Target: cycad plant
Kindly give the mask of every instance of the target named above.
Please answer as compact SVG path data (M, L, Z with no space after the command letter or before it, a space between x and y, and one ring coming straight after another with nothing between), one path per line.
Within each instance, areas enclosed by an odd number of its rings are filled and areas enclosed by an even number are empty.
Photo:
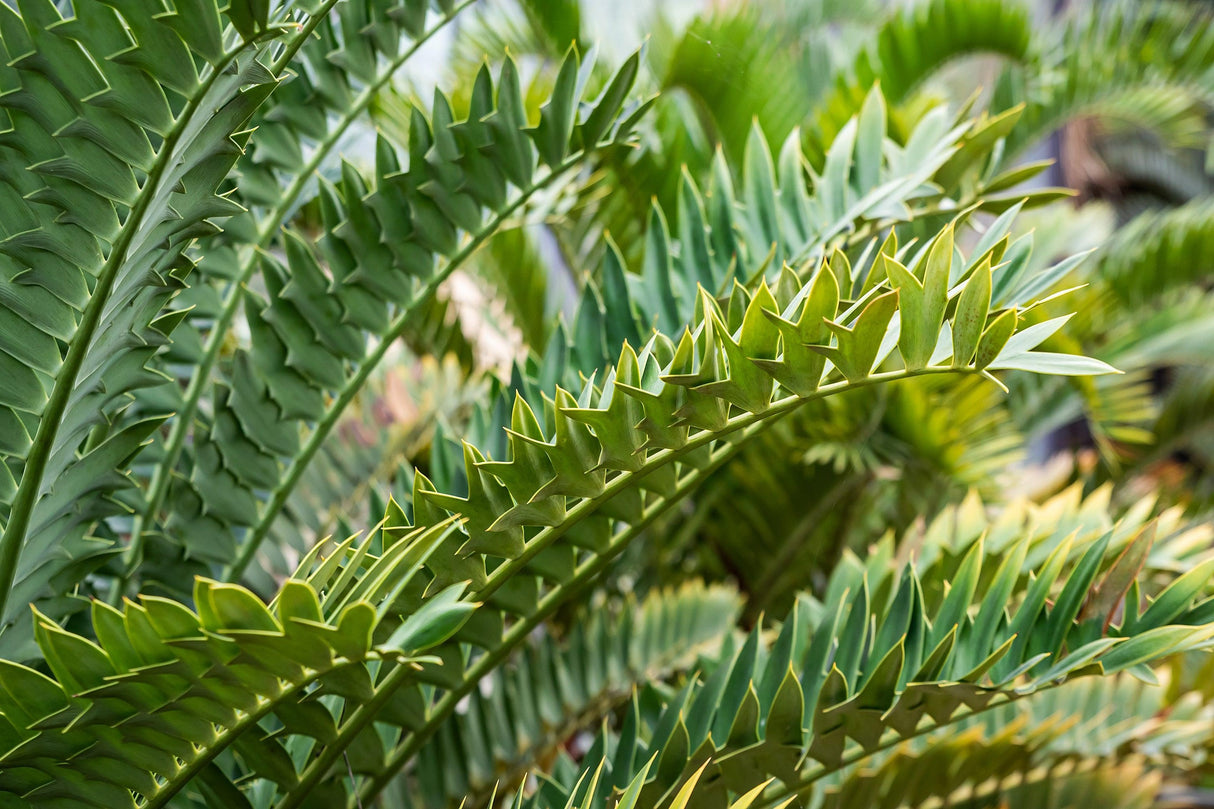
M613 204L611 184L654 173L670 111L657 115L641 52L610 68L573 45L552 66L490 55L465 85L403 107L402 68L475 0L76 0L0 4L0 209L0 799L12 807L713 807L961 805L1146 805L1176 773L1198 773L1211 740L1207 696L1188 685L1214 635L1210 529L1147 496L1123 510L1105 488L1071 487L1042 502L998 497L1017 431L996 396L1035 389L1025 376L1100 378L1116 369L1066 346L1065 284L1084 256L1035 256L1018 217L1063 192L1016 190L1043 167L1011 164L1012 148L1044 127L1040 106L904 105L912 88L869 80L839 124L775 133L754 122L703 165L663 177L672 196L653 198L616 239L600 225L635 206ZM554 269L572 271L569 315L523 326L509 371L485 367L470 321L497 316L462 306L454 284L483 284L535 317ZM779 472L789 443L807 460L860 458L836 486ZM529 240L537 221L596 245L545 259ZM882 482L900 465L925 479L923 496L883 495ZM863 520L839 519L828 499L848 490L878 505ZM959 420L992 444L949 453Z

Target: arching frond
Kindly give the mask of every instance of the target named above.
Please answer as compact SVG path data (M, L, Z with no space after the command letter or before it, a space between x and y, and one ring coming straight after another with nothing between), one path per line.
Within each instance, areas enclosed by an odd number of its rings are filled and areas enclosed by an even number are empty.
M28 603L38 603L55 618L84 606L63 595L114 550L114 536L100 522L122 511L115 496L131 486L127 462L165 420L160 414L131 423L121 418L134 390L163 381L147 365L180 322L180 315L162 311L194 267L184 252L194 239L215 230L209 220L233 214L239 207L215 192L249 138L245 123L278 83L289 57L311 33L317 18L305 16L295 32L269 20L269 3L232 2L223 15L215 2L182 3L171 9L156 0L150 5L122 1L78 3L66 19L49 0L26 0L17 9L0 4L0 84L3 88L0 201L5 217L0 227L0 378L0 525L0 643L6 656L22 658L31 652Z
M240 794L233 786L217 787L226 777L215 765L216 756L231 746L247 768L288 789L295 781L290 753L300 740L283 747L276 735L303 733L303 739L333 742L337 729L334 705L358 704L371 695L372 678L380 667L390 665L417 672L436 662L418 654L443 641L462 625L476 605L459 600L462 584L444 590L422 607L403 610L396 601L414 585L422 560L453 530L452 522L414 532L393 547L391 535L378 538L379 556L368 555L371 542L346 542L332 562L353 558L353 566L307 564L268 607L243 587L198 579L194 595L195 611L175 602L149 597L117 609L93 601L95 643L67 632L38 614L37 639L55 679L5 660L1 694L5 748L2 788L11 796L25 796L21 805L77 807L160 807L196 777L223 795Z
M815 805L848 805L840 796L884 798L917 806L914 795L941 797L968 786L990 786L976 776L998 777L1001 763L1021 767L1034 746L1059 742L1061 736L1014 741L1016 725L1007 722L1033 699L1089 673L1148 672L1142 664L1184 646L1210 647L1210 629L1198 626L1213 607L1207 576L1214 560L1200 545L1209 528L1175 530L1178 514L1171 512L1168 525L1144 526L1145 510L1112 527L1074 518L1103 511L1104 498L1080 505L1073 492L1038 510L1024 507L992 524L971 506L945 514L916 543L914 562L897 562L892 546L877 548L864 560L851 556L834 572L823 601L802 598L769 648L753 633L742 649L684 688L635 702L613 743L598 746L605 752L582 763L583 772L602 771L593 789L583 778L549 778L527 804L542 808L596 793L598 806L615 789L639 789L639 806L659 806L697 779L696 806L727 806L730 798L764 786L754 806L775 806L794 796ZM956 726L949 740L966 739L956 728L984 728L976 734L972 765L916 792L904 780L915 776L898 757L927 756L913 765L931 771L931 742L912 740L939 728ZM1133 714L1132 686L1112 711L1072 712L1070 718L1100 727L1087 750L1100 750L1101 735L1109 746L1126 727L1109 713L1148 724L1154 717ZM1199 708L1190 703L1158 741L1193 739L1192 754L1199 755L1210 733ZM1129 573L1150 557L1180 556L1191 569L1177 579L1157 568L1135 584ZM1148 733L1138 734L1144 755L1164 755ZM884 791L892 780L911 789Z
M845 255L834 263L846 274L841 295L848 300L871 299L882 266L873 238L878 228L916 215L917 210L960 207L973 198L969 192L944 193L929 183L937 172L961 173L948 145L971 136L963 127L948 127L943 112L926 120L915 141L904 149L881 139L879 122L885 107L876 93L853 128L865 136L851 135L833 151L828 172L816 180L814 196L805 193L795 137L790 139L781 154L778 175L762 136L753 134L744 172L737 187L724 160L703 195L691 179L684 179L676 228L671 228L663 210L652 208L646 251L637 267L629 267L610 246L598 274L585 290L569 334L557 332L543 357L521 369L479 426L474 424L467 437L485 457L503 458L510 450L503 427L510 427L515 393L522 393L540 423L552 430L543 397L557 384L584 387L580 377L596 376L595 389L607 390L604 374L619 358L612 346L644 347L654 324L669 330L682 320L702 317L704 299L697 284L711 290L724 324L736 331L765 274L781 308L803 283L790 267L777 273L778 261L796 262L803 270L814 266L804 263L840 246L856 259L854 269ZM999 308L1028 302L1026 281L1023 249L1014 261L999 270ZM440 476L434 472L433 483L440 491L458 491L467 486L464 451L455 444ZM995 247L1005 235L1010 216L1003 218L989 233L979 252ZM954 283L973 268L970 262L953 268ZM909 264L922 259L899 253Z

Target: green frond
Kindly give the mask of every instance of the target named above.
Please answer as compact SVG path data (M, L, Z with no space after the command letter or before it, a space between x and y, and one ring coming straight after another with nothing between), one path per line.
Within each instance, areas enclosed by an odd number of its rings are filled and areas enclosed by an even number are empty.
M958 0L927 0L887 19L875 33L875 43L858 54L852 67L838 74L833 91L818 102L806 132L806 151L815 166L823 158L826 146L858 110L868 89L878 82L897 113L892 117L896 125L905 117L914 120L913 92L949 61L975 54L1000 54L1007 63L996 84L991 109L1004 112L1024 103L1024 119L1008 138L1005 157L1014 157L1071 119L1090 116L1102 119L1113 127L1147 128L1174 145L1202 145L1205 129L1203 114L1212 104L1207 73L1213 41L1209 35L1208 12L1187 3L1154 1L1143 3L1117 2L1078 6L1063 32L1033 37L1028 11L1021 3L996 0L975 3Z
M841 129L860 113L864 138L880 141L891 129L895 148L905 148L908 164L923 163L927 156L917 151L941 136L949 114L937 107L912 121L888 124L898 110L887 111L881 90L870 85L860 88L854 105L842 110L831 136L838 134L831 170L823 169L824 154L796 146L786 136L799 129L814 90L801 86L821 69L803 69L793 56L780 50L792 34L777 23L760 23L752 11L723 12L691 25L673 47L671 58L654 57L665 91L656 104L649 129L642 131L640 153L606 156L607 177L618 177L611 194L580 211L563 239L571 254L599 260L597 233L608 230L630 266L639 259L651 200L656 197L672 224L684 204L685 173L703 187L718 182L722 167L713 152L720 149L744 173L760 179L759 151L753 141L763 139L768 152L779 151L771 169L790 205L795 175L812 165L811 180L841 187L845 182L830 182L831 177L847 176L853 192L816 194L824 201L858 202L873 186L878 165L866 165L853 173L845 161L858 133ZM994 175L986 164L976 165L976 155L989 155L989 148L1015 122L1014 114L993 124L973 121L961 144L969 144L941 171L930 170L929 176L949 197L972 199ZM771 231L758 231L752 261L762 261L776 235ZM898 218L898 203L892 200L879 216ZM999 211L1021 198L991 201L989 209ZM807 234L784 233L783 238L796 243ZM843 215L828 204L825 213L829 220ZM822 214L809 210L810 229ZM805 131L805 138L816 137L816 123ZM751 202L741 186L738 195L744 205ZM724 63L746 67L736 71L721 69ZM778 249L773 266L778 267L781 256ZM793 221L807 217L794 211ZM826 52L810 45L816 55Z
M543 411L546 429L523 399L516 400L510 433L511 461L493 461L465 443L466 497L434 492L420 474L412 502L418 525L447 510L467 517L468 542L464 549L506 559L497 568L483 562L433 570L438 587L452 576L472 575L474 596L494 604L494 594L510 586L514 572L526 565L553 585L551 590L533 590L515 607L514 596L502 592L507 611L527 605L519 617L527 617L532 604L555 604L566 588L603 568L653 517L678 500L751 432L758 432L765 419L793 406L800 397L771 401L771 382L743 374L741 344L751 344L750 328L763 329L753 302L737 337L727 333L712 298L702 297L705 321L682 338L681 347L664 349L658 337L639 356L627 348L601 391L589 384L577 399L560 390ZM859 356L875 357L892 309L873 333L863 337L868 319L843 329L839 351L849 352L851 372L863 375L837 384L840 390L869 378ZM485 646L487 663L473 666L457 688L443 696L434 716L440 718L449 713L475 680L506 647ZM680 356L712 356L696 345L711 338L725 358L734 345L730 376L712 378L723 369L704 362L685 371ZM420 749L421 735L410 735L390 760L404 760ZM709 441L736 431L744 431L729 444L712 450ZM673 355L663 370L652 367L663 349ZM505 635L506 642L531 626L530 617ZM727 415L740 400L753 409ZM378 780L372 780L363 797L377 793ZM820 388L805 395L813 399L827 391ZM933 270L948 276L947 264ZM826 268L818 278L835 277ZM808 300L817 300L807 285Z
M614 744L600 744L605 753L582 763L583 772L602 772L595 789L600 802L614 789L640 785L638 806L660 806L698 775L696 806L728 806L729 797L772 783L753 806L775 806L792 797L814 800L839 788L862 790L890 774L865 775L867 768L891 761L889 751L925 749L911 739L952 725L978 727L990 711L991 735L1009 734L1008 714L1020 702L1086 675L1124 671L1150 677L1145 665L1185 648L1210 648L1212 630L1202 624L1214 605L1209 588L1210 551L1191 542L1203 533L1145 525L1145 510L1111 527L1083 523L1081 514L1103 514L1105 497L1082 503L1073 492L1039 509L1023 504L993 524L973 504L943 516L923 534L912 563L898 562L891 543L862 558L849 557L836 569L822 600L802 598L769 648L755 632L740 650L679 691L635 701ZM528 805L559 805L567 794L579 800L587 791L586 780L550 778ZM1166 573L1149 562L1140 579L1130 573L1148 557L1183 557L1186 574ZM1198 707L1184 709L1195 722L1175 729L1193 737L1195 754L1209 734ZM1107 713L1095 720L1110 734L1120 729ZM925 784L935 797L949 794L948 784ZM1143 735L1143 752L1151 750L1151 736ZM1155 530L1155 545L1139 538Z
M777 809L864 806L1144 807L1179 772L1192 784L1214 745L1207 651L1214 649L1214 527L1196 517L1214 501L1209 472L1212 210L1195 149L1208 145L1214 33L1209 10L1170 0L1076 8L1062 31L1037 35L1018 0L922 0L903 10L863 0L722 7L697 20L654 10L647 47L588 41L641 19L629 1L607 10L570 0L0 0L0 577L0 806L18 809L320 809L497 807L524 809ZM1152 194L1131 184L1117 222L1152 199L1190 203L1139 217L1110 239L1099 205L1073 215L1053 203L1075 191L1023 186L1047 165L1010 163L1024 147L1077 118L1111 170L1158 179ZM928 84L954 58L994 53L1003 73L991 95L944 103L954 77ZM1098 447L1046 482L1017 462L1057 447L1063 428ZM442 86L424 106L410 94L411 57L433 46ZM1030 487L1057 492L1039 502L1008 498ZM1039 234L1021 213L1042 207Z
M583 37L583 17L581 5L577 0L518 0L510 2L487 3L478 7L461 26L453 48L451 72L456 75L471 75L486 58L497 59L509 54L516 58L535 57L550 62L555 61L574 42L580 49L585 45L597 45L593 38L588 42Z
M243 588L199 579L195 594L198 614L164 599L147 598L118 610L94 601L96 645L41 618L38 639L58 683L17 664L4 663L6 683L21 683L22 694L2 697L7 733L3 788L39 806L162 806L194 777L203 778L223 750L232 749L244 769L289 789L294 758L312 744L336 743L341 711L365 704L377 672L388 666L408 669L424 680L439 660L418 655L457 631L477 605L457 601L461 585L444 591L419 609L400 613L399 600L420 568L416 565L451 526L408 536L404 547L372 557L364 544L344 546L355 555L365 579L358 584L335 565L321 565L305 578L291 579L268 609ZM457 745L467 757L466 786L485 787L494 762L527 762L561 739L554 726L568 700L591 704L626 697L632 685L686 665L718 646L736 614L736 597L723 588L688 587L652 598L610 620L600 616L574 632L560 651L533 643L511 668L499 670L488 692L441 729L436 745ZM538 707L533 728L511 725L501 710L506 693L531 695ZM366 734L354 741L348 755L357 773L372 762ZM71 755L77 779L47 760ZM415 709L407 700L382 709L403 717ZM107 731L116 724L128 730L120 743ZM445 772L440 764L429 768L427 777ZM475 768L482 760L490 763L486 773ZM25 729L37 719L37 736ZM325 805L315 794L308 805ZM493 747L476 747L479 738Z
M594 281L595 291L584 295L572 328L574 365L585 374L612 361L613 347L625 338L638 345L653 324L666 331L698 310L697 283L712 293L724 307L734 281L747 285L750 294L761 275L774 287L785 263L801 275L807 262L816 261L836 248L845 252L846 276L840 278L843 299L858 300L882 276L875 239L884 228L915 219L928 219L923 240L930 239L954 217L949 212L973 207L999 213L1010 205L1001 193L987 197L978 174L1002 130L1013 120L953 123L940 107L924 118L903 147L884 136L886 109L880 93L873 90L861 114L852 121L832 148L822 173L808 173L811 190L805 190L807 168L795 134L788 137L776 158L758 127L752 129L739 179L735 180L727 162L719 152L710 181L704 189L685 173L679 184L679 201L674 211L650 204L642 254L634 265L609 246ZM1007 294L1023 286L1027 254L1013 253L1014 262L1002 272L998 305L1008 305ZM1014 211L998 221L978 252L990 249L1007 234ZM605 312L622 314L606 319Z
M702 126L707 142L718 143L735 162L740 160L753 124L756 120L775 148L801 123L812 100L812 76L801 70L801 64L775 43L787 36L782 21L766 18L748 5L693 20L659 69L665 102L675 94L685 94L697 114L697 121L683 121L683 126Z
M279 82L284 65L274 61L275 43L288 29L268 22L268 3L231 3L223 16L214 2L180 3L176 7L119 0L76 4L75 15L64 19L49 0L23 0L17 8L0 5L0 85L3 89L0 200L6 218L0 228L0 374L6 380L0 391L0 510L0 629L5 655L22 659L30 653L27 603L39 603L56 618L83 606L61 595L114 551L114 535L102 521L123 511L115 499L131 485L127 464L166 417L155 413L133 422L122 417L134 390L163 381L147 364L180 322L180 315L162 311L194 267L184 252L196 238L216 230L210 219L232 215L239 207L215 192L250 136L245 123ZM295 50L312 27L308 22L282 42L287 52ZM221 33L229 19L241 35Z
M145 596L139 604L127 601L121 610L93 601L94 642L65 631L38 613L36 638L55 679L15 663L3 661L5 687L0 693L5 751L0 787L11 796L25 796L17 805L56 807L162 807L192 779L214 769L216 756L230 747L248 771L260 774L286 790L296 783L292 755L317 742L333 742L341 715L334 707L360 705L373 696L372 679L381 667L420 672L438 662L419 654L445 640L466 621L476 605L459 600L463 585L449 587L419 608L402 609L397 603L421 570L419 564L454 528L448 523L409 533L408 540L371 557L367 543L346 542L334 562L352 557L352 567L323 563L287 582L269 607L242 587L198 578L194 595L195 611L168 600ZM361 748L353 750L354 767L360 759Z
M844 218L820 224L803 211L820 209L822 203L813 197L803 206L795 190L796 175L789 169L782 173L782 185L772 188L772 177L761 170L771 162L761 137L751 141L755 154L747 161L755 176L744 175L742 185L747 192L736 197L728 171L721 171L705 196L685 178L677 235L670 232L665 215L654 209L646 252L634 276L612 251L582 301L567 349L558 335L541 361L518 371L504 398L499 396L490 423L471 431L469 440L486 456L501 457L510 452L500 427L510 426L516 390L530 403L543 402L544 390L529 379L578 384L578 374L601 376L603 367L615 364L607 356L607 345L639 344L652 323L699 315L702 300L694 293L697 282L722 291L717 303L733 329L743 324L751 293L737 290L724 294L734 276L753 277L752 290L771 260L748 246L769 244L762 222L779 222L777 252L820 255L829 243L848 245L854 239L855 268L843 257L848 282L858 293L871 266L876 265L875 246L866 241L874 223L846 218L868 206L884 222L910 191L918 204L932 205L934 197L919 197L921 179L938 166L942 148L930 148L924 135L913 151L923 161L922 165L902 159L883 164L875 179L877 186L861 203L848 203L852 181L847 163L866 164L861 149L876 151L877 141L869 138L853 154L838 148L833 159L841 165L818 183L818 192L834 198ZM1024 260L1031 251L1021 242L1012 260L999 270L1000 306L1013 304L1032 289L1029 269ZM444 475L433 480L439 490L458 490L466 484L464 451L455 445ZM792 300L800 281L786 268L777 278L767 269L781 301ZM982 252L996 245L1006 235L1013 211L996 222L976 248ZM954 386L940 391L954 407L965 399ZM538 423L550 425L547 406L532 405ZM780 165L792 166L787 147ZM849 182L848 189L834 191L838 182ZM965 386L976 396L982 389L977 386ZM816 434L807 440L810 445L823 439ZM1051 267L1045 275L1057 275L1058 267ZM887 140L885 150L898 156ZM997 441L990 448L997 455L1000 445ZM961 263L953 274L962 278ZM641 414L645 405L632 405ZM818 360L806 358L810 368ZM908 175L893 174L895 167Z

